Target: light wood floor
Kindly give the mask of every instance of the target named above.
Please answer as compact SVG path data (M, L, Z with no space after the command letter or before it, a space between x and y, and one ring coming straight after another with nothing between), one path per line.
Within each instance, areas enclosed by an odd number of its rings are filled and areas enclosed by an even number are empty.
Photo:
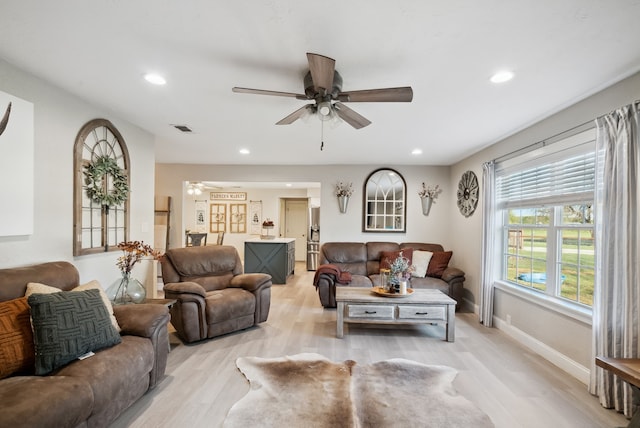
M405 358L427 364L448 365L460 371L454 383L458 392L473 402L489 415L497 427L517 428L606 427L627 426L627 420L615 411L603 409L595 398L588 393L586 386L512 340L496 329L488 329L480 326L474 313L456 313L456 342L448 343L443 340L444 326L390 326L346 325L344 339L336 339L335 310L322 309L312 282L314 272L306 272L304 264L298 264L295 275L285 285L273 285L270 315L267 322L247 330L191 345L185 345L172 333L172 351L169 355L166 377L156 389L146 394L114 423L112 427L220 427L230 407L248 392L248 382L235 366L235 359L241 356L275 357L310 352L321 354L335 361L351 359L363 364L391 358Z

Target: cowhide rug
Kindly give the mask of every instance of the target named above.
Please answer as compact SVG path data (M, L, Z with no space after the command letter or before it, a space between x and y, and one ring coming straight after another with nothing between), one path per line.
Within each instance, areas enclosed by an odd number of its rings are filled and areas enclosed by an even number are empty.
M404 359L394 359L361 366L350 360L340 363L335 363L318 354L300 354L292 356L269 359L254 357L237 358L236 365L250 382L250 391L231 408L224 423L226 428L267 427L436 427L440 428L467 427L494 427L490 418L464 397L458 395L451 384L457 374L457 370L445 366L427 365Z

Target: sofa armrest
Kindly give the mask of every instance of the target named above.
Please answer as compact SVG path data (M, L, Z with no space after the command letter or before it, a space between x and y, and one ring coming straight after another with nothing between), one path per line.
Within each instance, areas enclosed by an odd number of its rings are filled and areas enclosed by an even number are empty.
M153 389L164 377L168 358L169 346L168 325L170 318L169 311L167 307L163 305L153 304L138 304L134 305L120 305L114 306L114 314L121 328L121 334L141 336L150 339L154 352L154 365L149 375L149 389Z
M272 283L272 279L271 275L263 273L248 273L234 276L230 282L230 287L242 288L248 291L253 292L261 288L267 287L271 287Z
M462 305L463 290L465 278L465 272L457 268L451 267L447 267L444 272L441 279L449 284L449 296L457 301L456 310L460 309Z
M317 276L315 283L322 306L326 308L333 308L337 307L335 298L336 280L336 275L329 273L322 273Z
M460 277L461 277L464 282L465 272L455 267L447 267L444 271L442 275L442 280L449 283L454 279Z
M164 284L163 290L166 292L168 291L174 294L193 294L198 295L205 299L206 295L206 290L200 285L196 283L192 282L178 282L176 283L170 283Z
M113 307L115 316L121 328L121 334L134 335L149 338L153 337L157 330L168 324L170 318L168 308L162 305L154 304L138 304L136 305L116 305Z

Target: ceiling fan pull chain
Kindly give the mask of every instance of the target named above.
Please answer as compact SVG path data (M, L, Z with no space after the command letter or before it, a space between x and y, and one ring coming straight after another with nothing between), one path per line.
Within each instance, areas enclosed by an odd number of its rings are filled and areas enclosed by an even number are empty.
M323 151L324 144L323 137L324 121L321 121L321 143L320 150Z

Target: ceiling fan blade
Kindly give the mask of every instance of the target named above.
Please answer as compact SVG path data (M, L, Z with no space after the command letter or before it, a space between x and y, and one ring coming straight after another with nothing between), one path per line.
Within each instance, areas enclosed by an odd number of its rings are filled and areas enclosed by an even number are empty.
M306 114L308 109L314 105L312 104L308 104L298 109L289 115L282 119L275 124L279 125L287 125L292 123Z
M236 93L243 93L263 95L279 96L286 97L290 97L302 100L306 100L308 99L306 95L287 92L274 91L257 89L246 88L240 87L233 87L232 91Z
M338 100L345 102L411 102L413 98L413 92L411 87L398 87L396 88L373 89L345 92L341 92L338 96Z
M311 53L307 53L309 68L316 91L324 95L332 92L335 67L335 60L331 58L322 55ZM322 93L321 88L325 89L325 93Z
M367 119L358 113L341 103L337 102L334 105L335 110L339 117L356 129L360 129L372 123Z

